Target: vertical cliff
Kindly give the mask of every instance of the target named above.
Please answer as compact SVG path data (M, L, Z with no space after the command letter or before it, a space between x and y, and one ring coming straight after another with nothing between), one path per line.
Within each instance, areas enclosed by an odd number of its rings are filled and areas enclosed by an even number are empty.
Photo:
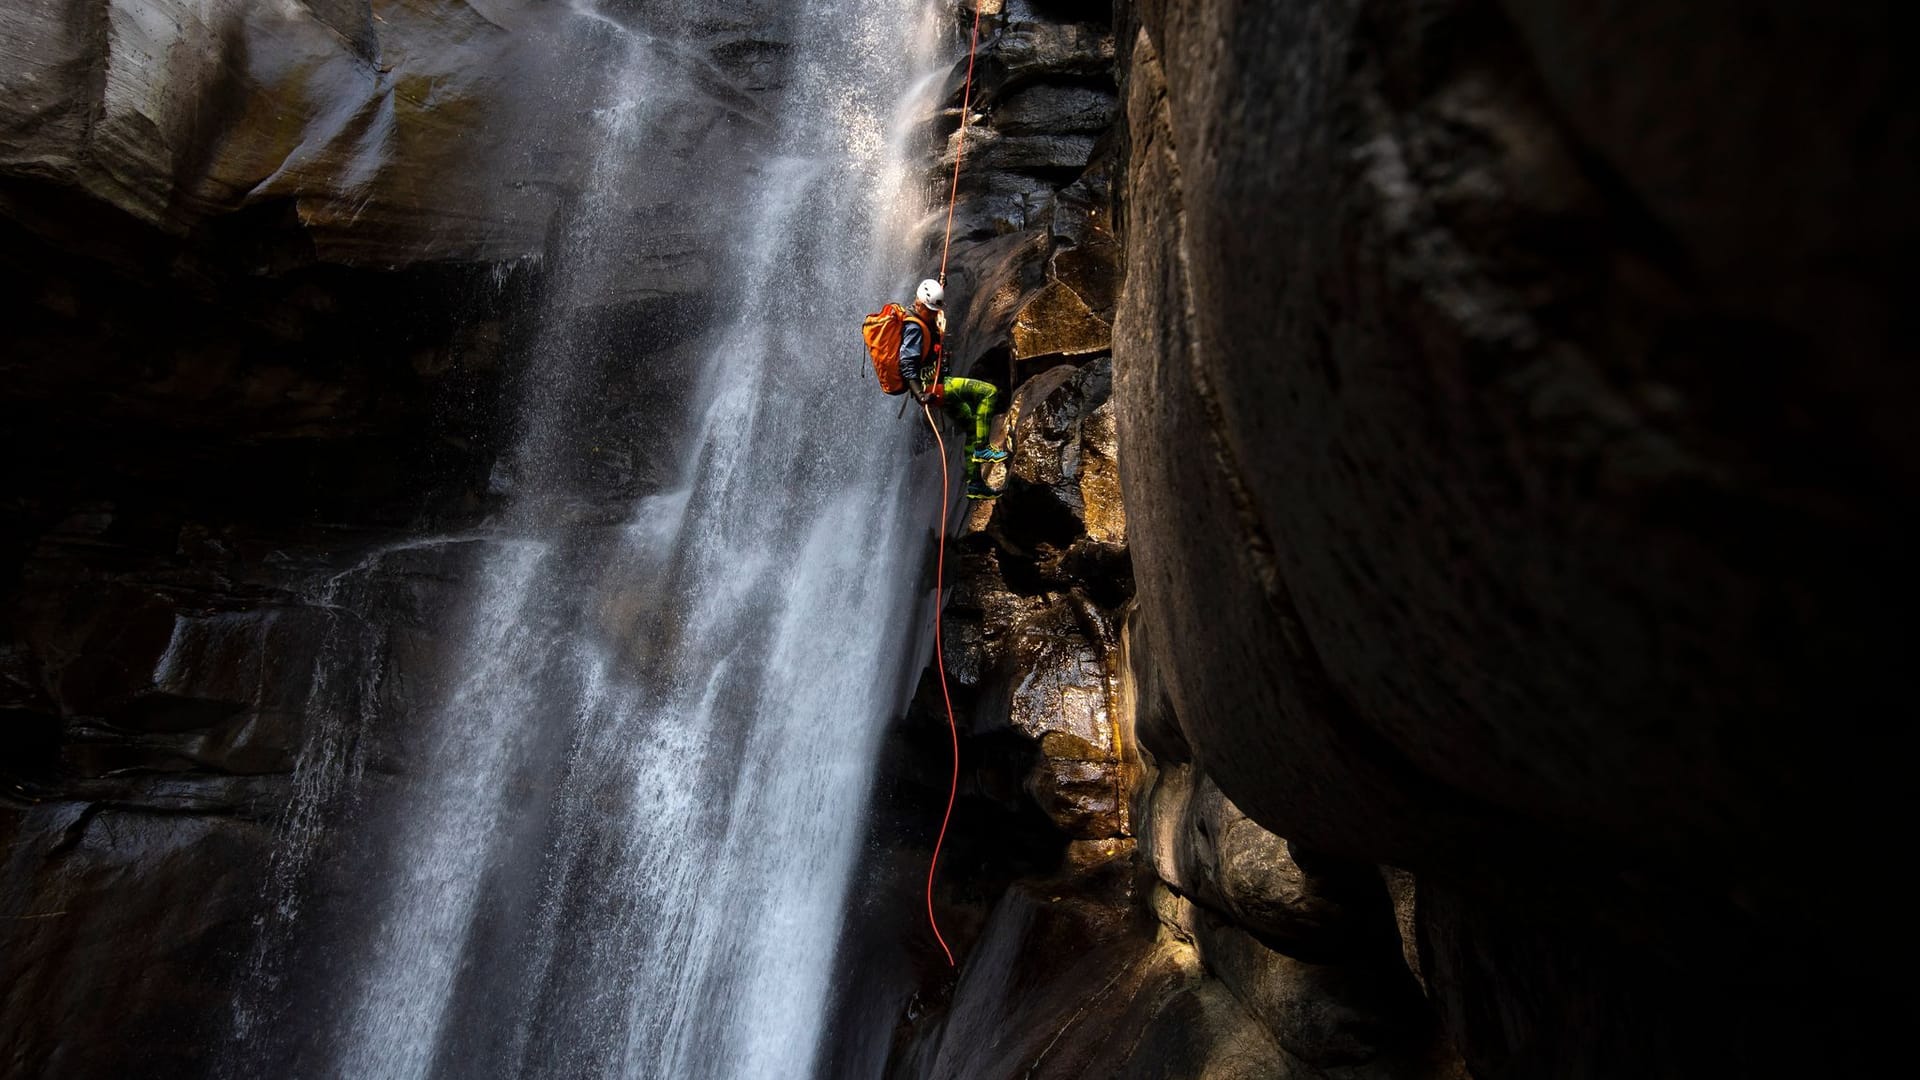
M378 846L357 800L394 787L418 733L405 723L455 672L448 637L472 591L484 540L475 529L525 479L497 458L513 440L533 314L554 301L549 260L578 212L600 82L623 48L618 25L576 6L496 0L315 0L280 4L122 0L7 5L0 20L0 327L0 426L9 463L0 524L0 1073L28 1076L210 1075L240 1029L274 1020L263 1002L289 971L326 961L326 949L290 950L285 930L319 904L363 890L338 857ZM783 82L779 21L739 13L707 22L675 73L676 121L646 186L625 191L618 286L564 313L584 363L568 430L590 449L534 478L575 495L560 515L586 524L616 519L673 464L652 447L676 431L683 361L707 342L724 217L710 209L770 129L764 102ZM612 344L649 341L646 356Z
M913 1077L1587 1077L1873 1075L1912 1011L1897 825L1913 816L1900 617L1913 598L1914 370L1901 308L1920 136L1892 7L1776 0L983 0L986 22L953 251L957 365L1010 397L1003 498L971 508L951 553L946 652L961 717L962 801L934 900L962 961L951 974L917 926L896 955L853 926L846 943L883 975L837 1019L845 1056ZM504 463L531 313L557 301L549 257L578 214L596 91L623 26L570 5L506 0L49 0L0 10L0 425L11 465L0 525L0 1071L25 1075L205 1074L236 1023L236 972L265 984L326 955L262 949L310 897L353 896L350 875L314 870L356 847L351 785L397 786L408 709L455 673L442 634L480 561L473 529L526 479ZM623 201L603 303L559 312L588 367L558 421L591 449L560 466L566 521L602 525L660 483L689 365L724 327L725 194L762 164L788 56L777 4L750 1L692 25L656 167ZM929 681L898 728L879 803L886 850L862 914L913 913L945 775L945 719ZM942 86L926 189L942 195L957 146L962 67ZM968 5L940 0L949 50L964 40ZM682 9L608 1L642 29ZM607 345L637 337L659 343L640 363Z
M1009 3L988 21L962 197L955 251L960 356L1014 392L1004 427L1015 455L988 475L1006 486L998 501L973 505L950 565L956 584L946 611L947 663L962 719L963 795L940 883L943 919L965 957L956 979L942 979L936 960L900 1034L896 1073L929 1077L1444 1076L1459 1070L1402 955L1389 891L1374 865L1298 849L1241 814L1197 765L1175 728L1138 731L1163 693L1140 655L1129 518L1122 498L1114 321L1127 262L1119 213L1135 183L1108 8ZM939 691L930 678L907 722L919 760L917 798L937 801L942 779L928 761L944 758ZM1054 154L1042 161L1022 140Z
M1897 323L1896 268L1913 236L1916 131L1881 7L1456 2L1139 5L1127 21L1129 274L1116 324L1116 394L1147 660L1163 693L1152 703L1224 794L1265 826L1320 851L1394 865L1413 959L1453 1038L1478 1076L1752 1075L1853 1068L1911 996L1880 928L1899 922L1898 899L1875 882L1890 823L1911 816L1907 735L1876 720L1899 706L1900 647L1879 628L1910 596L1914 445L1892 413L1914 390ZM1815 889L1787 852L1815 851L1828 871Z
M1895 283L1913 228L1916 134L1887 9L1807 5L1319 2L1264 5L1171 0L1115 5L1120 123L1102 142L1126 281L1110 313L1113 397L1133 596L1115 652L1129 672L1119 725L1144 751L1126 842L1139 877L1030 858L995 910L915 1075L1235 1075L1740 1076L1866 1068L1909 1007L1898 896L1874 879L1912 798L1899 778L1912 741L1880 718L1898 712L1901 644L1885 619L1909 600L1913 447L1899 414L1912 389ZM1018 509L1007 500L981 540L1005 566ZM1029 323L1074 339L1088 323L1070 303L1056 324L1037 306ZM1007 214L999 253L1039 234ZM1090 15L1009 3L1010 19ZM1020 686L1033 670L1011 664L991 686ZM1794 855L1823 854L1817 887ZM1013 714L990 689L993 722Z

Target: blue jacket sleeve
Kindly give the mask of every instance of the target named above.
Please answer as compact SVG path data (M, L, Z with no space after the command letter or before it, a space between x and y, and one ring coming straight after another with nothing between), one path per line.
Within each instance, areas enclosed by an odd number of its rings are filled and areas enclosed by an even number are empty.
M910 382L918 384L920 380L920 361L924 352L923 334L920 326L912 321L908 321L903 325L899 357L899 365L902 376Z

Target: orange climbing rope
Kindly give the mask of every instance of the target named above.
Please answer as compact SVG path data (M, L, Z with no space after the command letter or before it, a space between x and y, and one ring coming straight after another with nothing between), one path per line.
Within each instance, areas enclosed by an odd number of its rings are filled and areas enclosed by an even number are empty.
M946 538L950 503L950 471L942 437L929 405L923 404L923 411L938 445L942 472L942 499L934 606L935 656L946 712L952 749L952 771L948 801L929 866L926 887L927 912L931 928L951 966L955 965L954 957L938 926L933 904L933 883L940 852L951 818L957 795L959 764L956 723L944 665L944 655L941 629L944 588L944 542Z
M943 439L929 405L923 402L923 412L936 440L942 471L942 494L934 608L934 638L935 656L950 734L952 767L949 796L928 869L925 894L929 924L950 965L955 966L954 956L939 928L933 902L933 885L939 857L956 802L959 767L957 727L945 669L941 627L944 590L944 553L950 509L950 470ZM978 46L981 0L976 0L953 177L951 186L939 281L945 286L958 184L971 102L971 88Z
M964 153L966 129L970 113L970 97L979 33L981 0L975 0L975 9L969 48L969 59L960 119L959 136L956 148L956 158L950 192L949 205L939 280L943 287L946 279L955 207L957 203L957 187Z

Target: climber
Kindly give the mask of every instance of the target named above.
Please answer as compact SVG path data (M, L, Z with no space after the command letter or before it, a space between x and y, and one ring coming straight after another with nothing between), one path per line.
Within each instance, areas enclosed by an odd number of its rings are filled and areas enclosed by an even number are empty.
M929 278L917 286L913 309L902 326L898 368L915 400L945 408L964 432L971 425L965 452L968 499L989 499L1001 492L988 486L981 475L981 464L1004 461L1010 451L991 445L991 429L999 392L991 382L954 376L941 377L944 360L943 341L946 326L943 285Z

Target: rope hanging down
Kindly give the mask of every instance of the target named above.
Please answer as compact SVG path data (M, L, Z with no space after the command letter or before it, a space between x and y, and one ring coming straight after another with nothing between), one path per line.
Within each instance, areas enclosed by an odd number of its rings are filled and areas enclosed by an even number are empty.
M955 957L940 931L934 909L933 886L939 858L957 797L959 770L957 729L945 667L941 624L944 589L944 554L950 507L950 470L943 438L929 406L923 403L923 412L938 444L942 473L942 496L934 604L934 637L935 655L950 734L952 767L948 800L929 865L925 893L929 924L950 965L955 966ZM939 279L945 286L959 179L971 102L971 88L978 46L981 0L975 0L966 77Z
M923 404L923 411L938 445L942 471L942 498L934 605L935 655L952 747L952 767L949 796L928 870L926 889L927 913L932 930L951 966L955 965L954 957L938 926L933 903L933 887L935 871L956 800L959 771L957 728L944 665L944 654L941 628L944 587L944 543L947 532L950 497L950 472L943 440L929 406Z

